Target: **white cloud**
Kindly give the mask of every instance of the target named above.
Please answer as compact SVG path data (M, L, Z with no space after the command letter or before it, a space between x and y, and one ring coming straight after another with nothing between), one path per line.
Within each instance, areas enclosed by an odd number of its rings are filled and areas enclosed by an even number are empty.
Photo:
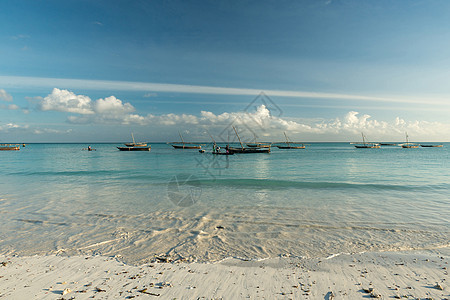
M159 95L156 93L149 93L151 92L144 94L144 96L142 97L147 98L156 97Z
M3 89L0 89L0 100L7 101L7 102L11 102L13 101L13 97L9 94Z
M32 133L35 134L39 135L42 134L67 134L72 132L72 129L65 130L61 130L48 128L34 128L33 130L32 128Z
M13 123L6 123L8 124L0 125L0 131L7 132L13 131L15 130L19 130L28 129L29 127L29 125L21 125Z
M0 109L13 110L18 110L21 108L15 104L3 105L5 104L0 104Z
M121 114L133 112L135 110L133 106L131 104L127 103L122 103L122 101L113 96L111 96L104 99L100 99L96 100L93 108L96 113L101 114Z
M61 90L57 88L54 88L51 94L50 94L43 99L40 104L40 109L44 111L55 111L68 112L82 114L93 114L91 99L87 96L81 95L77 95L67 90Z
M114 96L109 96L111 97L97 99L96 101L92 101L90 97L83 95L78 95L70 91L62 89L54 88L50 94L44 98L40 98L38 104L39 109L43 111L57 111L74 113L82 115L96 115L101 117L99 118L120 118L120 115L125 115L136 110L130 103L124 103L119 99ZM90 118L76 117L71 116L70 120L90 120Z
M6 124L0 125L0 132L7 134L9 133L14 134L14 137L18 133L28 133L40 135L41 134L68 134L68 133L72 132L72 129L65 130L48 128L43 128L31 126L27 125L29 124L22 125L14 123L8 123Z

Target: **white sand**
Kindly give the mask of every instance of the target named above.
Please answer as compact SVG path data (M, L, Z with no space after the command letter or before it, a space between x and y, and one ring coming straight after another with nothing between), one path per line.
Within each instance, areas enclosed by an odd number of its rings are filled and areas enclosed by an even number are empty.
M362 291L373 288L372 296L380 295L381 299L394 299L398 297L404 299L443 299L450 298L450 288L448 282L449 247L433 251L379 252L336 256L328 259L307 259L287 257L258 261L245 261L230 259L215 264L201 263L154 263L137 266L126 265L113 258L99 256L87 257L76 256L72 257L54 256L12 257L0 256L0 299L149 299L238 299L242 298L281 299L360 299L371 298L371 294ZM69 293L63 295L64 290Z

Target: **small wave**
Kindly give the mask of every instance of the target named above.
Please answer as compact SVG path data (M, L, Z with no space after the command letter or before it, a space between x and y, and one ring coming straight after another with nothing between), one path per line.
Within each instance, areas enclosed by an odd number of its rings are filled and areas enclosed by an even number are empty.
M340 190L355 189L389 190L400 191L411 191L411 189L422 188L422 186L408 185L395 185L381 184L359 183L337 182L318 182L277 180L270 179L221 179L217 180L198 180L198 183L205 187L215 187L219 186L228 187L253 189L253 188L274 190L279 189L293 188L294 189L342 189Z
M125 171L119 172L118 172L114 170L78 170L76 171L34 171L24 172L26 171L18 172L10 172L9 175L15 175L36 176L91 176L108 175L120 173L126 173Z
M46 221L30 219L14 219L14 220L37 225L41 225L48 224L62 226L67 226L68 224L69 223L62 222L58 222Z

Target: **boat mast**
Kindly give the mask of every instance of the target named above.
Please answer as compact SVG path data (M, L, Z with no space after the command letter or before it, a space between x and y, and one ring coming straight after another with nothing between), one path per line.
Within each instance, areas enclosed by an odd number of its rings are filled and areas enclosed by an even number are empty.
M290 145L290 144L287 136L285 132L284 133L286 139L286 143L289 147Z
M135 143L135 141L133 133L131 133L133 142L134 145Z
M366 145L365 138L364 134L363 133L362 131L361 135L362 133L363 145Z
M179 132L179 135L182 141L183 146L185 143L181 134L181 132Z
M240 144L242 148L243 150L244 148L244 147L238 134L235 127L233 126L232 126L235 132L237 137L238 137Z
M208 134L212 140L214 144L215 146L216 144L216 142L209 132L208 133Z
M407 132L405 132L406 136L406 145L409 146L408 136Z

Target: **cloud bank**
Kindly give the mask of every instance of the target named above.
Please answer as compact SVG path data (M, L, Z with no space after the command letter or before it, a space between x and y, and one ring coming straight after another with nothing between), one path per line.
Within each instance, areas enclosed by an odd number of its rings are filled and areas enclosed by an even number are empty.
M169 129L177 130L181 128L196 128L198 133L208 131L217 134L226 128L230 129L232 125L247 131L247 135L255 133L268 139L281 137L284 130L294 136L309 138L314 137L323 137L326 141L336 137L341 137L353 138L363 132L368 136L377 140L401 140L406 130L412 136L425 138L437 139L445 133L450 133L450 124L422 121L407 121L399 117L389 121L377 121L367 114L362 114L356 111L350 111L345 115L331 119L306 119L285 118L274 116L268 107L261 105L257 106L251 111L225 112L218 114L208 111L200 111L199 115L185 114L172 114L156 115L152 114L142 115L135 112L135 108L129 103L124 102L114 96L92 100L88 96L77 95L72 92L55 88L52 93L42 99L38 106L44 111L50 110L71 113L66 120L72 124L99 124L149 126L155 129Z

